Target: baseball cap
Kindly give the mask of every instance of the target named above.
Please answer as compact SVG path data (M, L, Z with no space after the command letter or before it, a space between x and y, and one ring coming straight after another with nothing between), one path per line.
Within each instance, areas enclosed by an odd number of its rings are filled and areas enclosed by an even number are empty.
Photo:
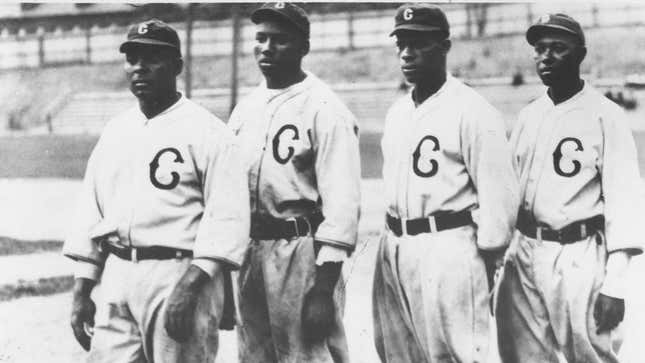
M140 23L132 25L129 29L127 35L127 40L121 44L119 49L121 53L125 53L128 48L137 45L146 45L168 47L173 48L181 55L180 41L177 32L170 26L161 20L155 19L151 19Z
M425 32L445 32L446 38L450 36L449 24L445 14L442 9L432 4L421 3L403 4L398 8L395 17L395 25L394 29L390 34L392 37L398 30L407 30Z
M286 21L297 28L308 39L310 35L310 24L307 13L303 9L296 5L284 2L277 2L275 3L266 3L261 6L252 12L251 19L253 23L258 24L267 19L273 19L278 18Z
M575 35L583 46L585 43L585 37L581 25L576 20L565 14L557 13L555 14L549 14L541 16L536 23L529 27L526 33L526 38L529 44L532 45L546 32L555 30L564 32Z

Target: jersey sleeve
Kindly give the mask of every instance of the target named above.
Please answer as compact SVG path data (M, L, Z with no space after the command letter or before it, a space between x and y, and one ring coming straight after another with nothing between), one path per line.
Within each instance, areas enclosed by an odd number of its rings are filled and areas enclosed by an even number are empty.
M470 112L466 112L462 121L461 139L465 165L477 192L479 208L473 217L478 226L477 233L477 243L479 248L486 250L492 250L506 247L510 241L514 227L519 206L519 192L518 179L513 164L510 146L506 138L505 126L501 115L490 106L488 107L476 107Z
M643 251L642 240L642 232L640 231L644 192L639 170L635 142L627 121L621 109L617 109L601 118L604 143L601 175L602 191L605 207L605 229L608 252L624 249L633 254L639 254Z
M235 135L239 133L241 126L241 115L240 117L242 107L244 107L243 103L238 103L233 109L229 117L227 124L227 128Z
M229 264L234 268L239 268L249 240L250 208L246 170L238 159L240 152L240 147L228 129L220 128L218 137L213 139L212 151L208 155L209 161L204 177L203 191L205 207L199 226L193 250L195 259L206 259L224 262Z
M353 116L323 106L315 116L314 129L315 169L319 193L322 201L322 211L325 219L320 225L315 235L317 241L350 249L354 248L357 238L360 207L360 181L361 175L358 130Z
M96 227L100 225L103 217L100 201L97 192L97 177L96 173L99 167L102 147L100 139L92 152L87 165L85 174L77 204L75 218L71 221L72 226L63 246L63 255L74 260L75 265L74 270L76 278L84 278L99 281L106 257L98 250L98 246L91 240L91 233Z
M525 122L525 115L526 109L520 110L520 112L516 120L511 129L509 139L509 143L511 154L513 166L515 169L518 176L520 175L522 167L521 161L517 155L517 152L519 148L520 136L524 128Z

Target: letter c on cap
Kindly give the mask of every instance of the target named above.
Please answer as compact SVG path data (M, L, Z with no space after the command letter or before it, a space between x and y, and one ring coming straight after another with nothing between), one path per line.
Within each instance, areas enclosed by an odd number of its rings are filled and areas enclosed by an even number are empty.
M143 23L138 26L138 33L141 34L145 34L148 30L148 25L145 23Z
M406 8L403 13L403 16L404 20L411 20L413 17L413 9L409 8Z
M280 9L284 8L285 7L285 3L283 2L278 2L275 4L275 8Z

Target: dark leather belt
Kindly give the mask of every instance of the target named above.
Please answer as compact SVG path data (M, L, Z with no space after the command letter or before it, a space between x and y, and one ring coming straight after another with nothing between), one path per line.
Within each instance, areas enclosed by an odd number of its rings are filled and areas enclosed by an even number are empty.
M258 240L281 239L291 239L297 237L306 236L315 233L319 225L324 219L323 214L318 212L308 216L303 216L284 219L277 218L267 215L253 214L251 220L251 238Z
M524 235L531 238L548 241L558 242L562 244L567 244L581 241L595 234L596 232L604 230L605 220L603 215L599 215L580 221L574 222L560 229L556 230L548 228L533 220L527 211L519 211L516 228Z
M106 242L101 242L99 245L99 249L104 252L112 254L122 259L134 262L137 262L141 260L159 260L188 258L192 258L193 252L189 250L178 249L169 247L158 246L142 247L133 247L116 245Z
M473 223L472 216L470 211L461 211L454 213L442 213L425 218L411 219L399 219L386 213L386 222L389 229L398 237L405 234L413 236L422 233L432 233L468 225Z

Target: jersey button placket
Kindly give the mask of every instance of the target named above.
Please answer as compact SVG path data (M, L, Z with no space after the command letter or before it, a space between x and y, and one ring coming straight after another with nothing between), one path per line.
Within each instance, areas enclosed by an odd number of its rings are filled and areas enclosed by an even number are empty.
M412 200L412 205L416 199L416 191L412 190L412 183L415 177L413 175L413 153L416 146L414 138L418 135L419 123L421 113L419 112L419 108L414 108L411 113L412 124L411 127L407 128L407 133L405 136L406 143L405 147L406 153L406 171L404 174L406 178L405 183L405 206L406 218L410 218L410 210L411 198Z
M549 165L544 164L551 155L551 151L549 147L551 143L550 141L556 132L555 127L555 114L557 110L553 107L544 113L544 114L537 130L536 137L539 141L536 146L534 158L529 171L529 177L527 190L528 210L533 212L537 195L539 183L542 174Z
M142 187L141 182L146 173L141 173L142 168L138 166L143 165L149 167L148 163L143 159L144 151L148 146L149 136L144 134L150 133L150 120L147 120L139 126L135 132L136 135L134 139L141 140L133 150L133 154L131 159L129 172L132 179L131 188L128 188L132 194L127 198L130 202L129 207L129 218L127 224L127 244L132 247L132 229L136 215L136 207L138 203L137 197L141 195Z

